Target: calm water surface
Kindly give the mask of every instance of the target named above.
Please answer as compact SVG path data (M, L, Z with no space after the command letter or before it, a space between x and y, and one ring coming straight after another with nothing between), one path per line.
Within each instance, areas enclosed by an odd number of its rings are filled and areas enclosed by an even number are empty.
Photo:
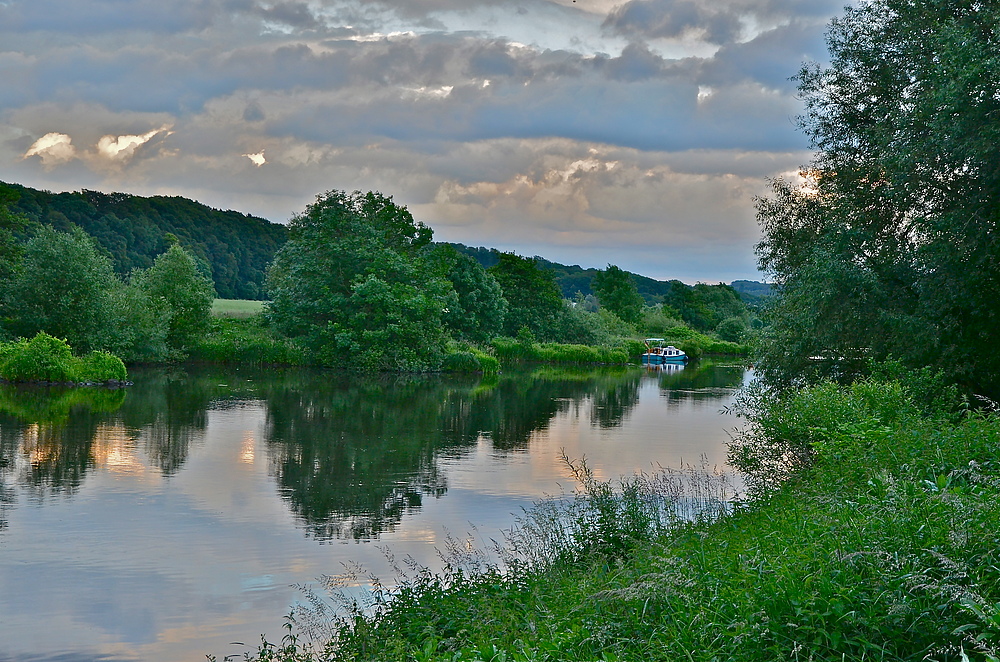
M252 370L192 368L132 372L135 385L124 391L0 388L0 662L191 661L254 650L262 632L279 640L284 617L302 595L295 587L358 562L383 579L393 577L384 551L434 566L446 536L498 539L522 509L543 496L574 487L560 456L585 457L598 476L608 478L683 462L724 464L727 434L739 421L719 413L745 378L743 368L702 363L679 372L655 373L640 369L568 370L547 367L488 379L439 377L365 377L310 370Z

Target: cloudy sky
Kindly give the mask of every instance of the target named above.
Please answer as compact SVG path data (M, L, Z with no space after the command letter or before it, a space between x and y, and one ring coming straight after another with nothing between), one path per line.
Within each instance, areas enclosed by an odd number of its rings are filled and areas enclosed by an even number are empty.
M284 222L327 189L381 190L435 229L435 239L495 247L587 267L618 266L653 277L709 282L759 278L752 246L759 240L751 198L765 190L768 177L793 175L809 158L806 140L794 127L800 107L790 78L804 61L825 59L824 28L846 0L0 0L0 180L55 191L92 190L175 195Z

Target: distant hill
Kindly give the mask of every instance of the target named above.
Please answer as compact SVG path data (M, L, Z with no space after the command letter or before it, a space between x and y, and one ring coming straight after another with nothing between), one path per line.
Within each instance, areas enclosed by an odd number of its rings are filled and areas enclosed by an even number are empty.
M551 261L539 256L533 256L539 265L554 272L565 298L573 298L578 291L584 295L592 294L591 281L600 270L595 268L584 269L578 265L566 265ZM636 283L637 289L648 305L662 302L662 297L669 297L678 283L687 288L693 288L676 280L662 281L628 271ZM487 268L497 263L494 249L483 247L471 247L456 243L450 243L454 248L474 258ZM744 280L732 282L731 287L742 295L745 292L755 297L769 296L770 292L770 284Z
M663 304L674 309L684 321L699 329L712 329L723 319L733 316L740 317L747 315L747 303L733 287L720 283L715 285L701 284L690 286L678 280L661 281L630 272L638 291L648 305ZM593 294L591 286L592 279L601 270L594 268L585 269L577 265L566 265L550 261L538 256L533 256L539 265L554 272L556 281L565 298L574 298L578 292L584 295ZM496 250L484 247L469 247L462 244L452 243L453 248L474 258L487 268L497 263ZM751 281L737 281L744 284Z
M109 194L86 190L70 193L54 193L0 182L0 187L15 190L21 197L10 206L12 211L23 214L31 220L65 231L76 225L92 236L111 255L116 272L126 274L134 268L149 268L155 257L169 248L167 233L175 235L183 247L205 262L211 271L220 298L247 299L263 299L265 272L275 253L287 238L286 226L234 211L221 211L183 197L143 197L120 193Z
M738 292L740 297L751 309L758 310L775 294L775 289L771 284L762 282L745 280L736 280L731 285L734 290Z
M85 190L69 193L56 193L0 182L0 188L14 190L20 197L9 207L31 220L65 231L76 225L95 238L111 257L116 271L123 275L135 268L148 268L157 256L169 247L168 233L173 235L210 269L219 297L230 299L265 299L264 282L267 267L287 238L287 226L235 211L222 211L183 197L152 196L148 197ZM666 303L684 314L691 307L690 294L693 288L719 290L714 296L730 296L721 290L731 290L750 305L770 294L770 284L736 280L733 285L689 286L677 280L662 281L632 273L638 289L647 304ZM593 294L590 283L599 270L554 262L535 256L541 266L554 272L564 298ZM495 249L452 243L456 249L472 257L488 268L498 262Z

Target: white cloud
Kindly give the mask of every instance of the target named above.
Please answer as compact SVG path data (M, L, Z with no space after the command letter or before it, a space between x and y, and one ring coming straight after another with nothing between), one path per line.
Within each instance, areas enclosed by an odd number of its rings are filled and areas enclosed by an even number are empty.
M51 131L35 141L28 150L24 153L23 158L38 156L46 169L50 170L57 166L68 162L76 158L76 150L69 135Z
M128 161L134 156L137 149L148 142L155 136L161 133L169 132L170 126L163 126L141 135L106 135L101 137L96 145L97 155L110 160L121 162Z
M266 161L263 150L259 152L255 153L247 153L242 155L246 157L256 166L259 167L264 165Z

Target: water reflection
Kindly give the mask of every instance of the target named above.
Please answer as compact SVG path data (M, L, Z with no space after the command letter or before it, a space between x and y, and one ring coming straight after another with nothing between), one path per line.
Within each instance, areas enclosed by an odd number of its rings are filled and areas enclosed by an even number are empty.
M339 570L344 562L359 561L382 577L391 575L377 546L325 544L379 538L398 555L432 565L446 532L460 534L471 521L488 541L510 526L513 513L568 483L562 451L575 458L587 457L602 479L712 453L714 462L724 458L725 431L718 415L742 371L701 363L676 374L650 373L640 368L603 370L543 368L509 372L490 379L437 376L361 376L314 370L243 370L194 367L134 371L135 385L122 392L0 389L0 642L0 660L119 659L178 661L233 654L231 640L251 642L263 631L280 640L280 620L296 597L290 586ZM697 396L702 384L727 396Z
M314 374L304 381L272 383L267 392L267 437L272 468L284 495L311 535L321 539L345 538L366 539L394 529L405 514L420 508L426 496L439 497L447 491L447 479L439 473L435 457L445 448L453 458L474 447L481 437L490 438L495 449L504 453L525 449L532 433L545 428L555 414L589 396L600 404L594 408L596 421L601 426L617 425L637 400L640 374L635 371L561 371L548 368L534 371L512 373L484 380L433 376L393 378L381 376Z
M0 530L13 500L12 483L32 488L36 496L59 493L72 495L95 469L124 474L152 472L167 478L179 472L204 435L210 410L237 408L251 402L264 406L266 423L263 435L269 469L280 493L308 535L320 540L374 538L395 528L406 514L420 509L425 499L445 495L449 486L435 459L446 448L450 457L460 457L486 438L497 453L523 453L533 435L546 429L558 414L572 410L587 411L593 428L610 429L623 425L638 402L641 388L651 375L642 369L569 369L548 366L485 378L466 377L357 375L315 370L242 370L190 367L142 370L134 374L135 385L126 390L0 388ZM739 386L743 368L704 362L655 373L662 395L671 402L718 397L714 391ZM254 462L253 438L240 453Z
M653 367L667 367L671 370L661 370L656 373L659 385L665 397L672 401L678 401L690 399L701 400L709 400L716 399L741 385L746 371L744 366L731 363L719 363L709 360L702 360L683 366L655 366Z

